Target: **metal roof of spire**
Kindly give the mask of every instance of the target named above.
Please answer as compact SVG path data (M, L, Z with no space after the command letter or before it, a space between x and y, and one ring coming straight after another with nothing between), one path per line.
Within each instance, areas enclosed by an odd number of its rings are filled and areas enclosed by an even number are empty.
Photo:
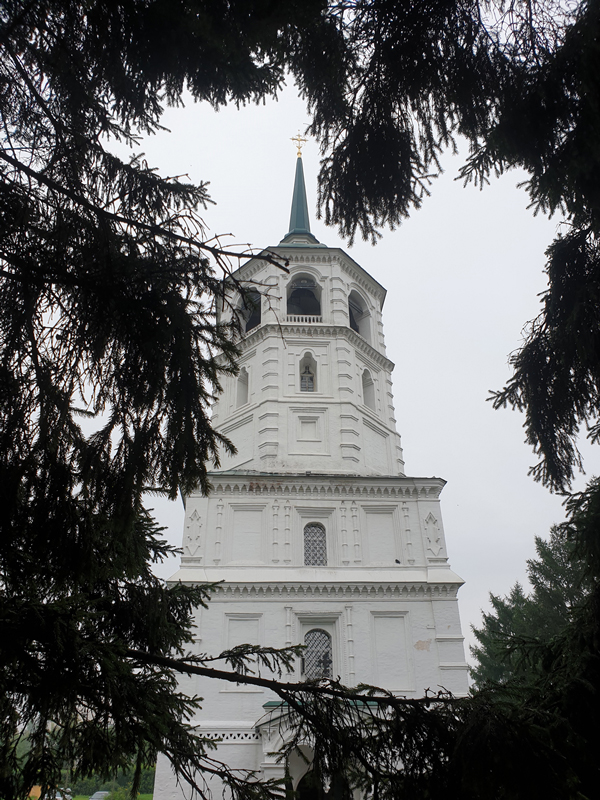
M314 235L310 232L310 226L302 160L300 148L300 144L298 142L298 156L296 164L295 180L292 201L289 230L286 236L282 239L282 243L291 244L295 243L300 244L320 244Z

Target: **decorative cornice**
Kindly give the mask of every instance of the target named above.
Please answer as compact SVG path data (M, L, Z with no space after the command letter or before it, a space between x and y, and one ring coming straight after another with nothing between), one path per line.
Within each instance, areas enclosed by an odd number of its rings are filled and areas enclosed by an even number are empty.
M347 258L338 257L333 259L339 263L342 270L367 292L379 299L380 309L382 308L387 292L383 287L355 262L349 262ZM369 280L364 277L367 276Z
M224 284L235 290L235 285L252 279L255 274L265 267L267 263L258 256L252 258L236 270L231 275L231 280L225 277Z
M318 583L276 582L259 584L252 582L221 582L212 588L212 600L238 598L259 600L316 598L321 599L368 599L372 601L379 599L427 600L456 598L461 584L449 582L433 583L382 583L370 582L344 583L324 582ZM182 577L182 583L195 583Z
M279 323L264 323L255 328L237 342L238 347L242 353L274 333L284 339L291 336L341 338L346 339L357 351L362 353L380 367L391 373L395 367L394 363L378 351L357 333L347 326L322 323L301 324L283 322Z
M286 245L281 245L275 249L277 255L291 264L331 264L333 260L331 253L331 248L308 248L304 247L300 248L286 249Z
M244 744L248 742L255 742L261 740L260 734L254 729L250 730L235 726L222 727L216 728L214 725L207 728L202 727L202 736L212 740L220 744L227 743Z
M254 474L216 473L208 473L213 486L212 494L231 495L255 495L263 494L294 497L325 497L344 499L438 499L445 484L444 480L440 478L385 477L349 476L344 475L310 476L258 473Z
M330 264L333 260L330 249L320 245L298 248L281 245L265 249L232 272L232 278L236 281L243 281L250 280L257 272L271 264L260 257L266 255L281 259L282 263L317 264Z

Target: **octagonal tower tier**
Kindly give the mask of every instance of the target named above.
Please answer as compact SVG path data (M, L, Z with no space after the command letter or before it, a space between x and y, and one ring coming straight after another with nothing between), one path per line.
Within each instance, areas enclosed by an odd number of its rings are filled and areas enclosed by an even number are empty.
M299 229L293 210L289 233L278 246L267 251L287 265L288 272L257 256L237 270L228 284L221 311L224 321L237 313L246 334L240 342L240 375L224 380L224 391L213 409L213 424L235 444L238 454L223 459L222 469L295 474L310 472L333 474L403 475L404 462L394 414L391 374L394 366L386 356L382 320L385 289L341 249L322 246L308 230ZM294 195L305 197L301 163L299 158Z

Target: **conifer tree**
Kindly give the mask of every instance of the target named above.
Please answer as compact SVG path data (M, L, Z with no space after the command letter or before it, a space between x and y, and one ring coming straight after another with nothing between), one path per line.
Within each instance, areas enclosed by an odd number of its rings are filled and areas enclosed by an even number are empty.
M536 558L527 561L527 574L533 590L527 595L517 582L505 598L490 594L491 612L483 612L483 625L479 628L472 626L478 643L470 649L478 664L470 672L478 687L490 682L529 681L540 671L540 656L547 645L573 622L586 600L592 586L586 573L587 565L577 554L575 542L567 536L564 528L553 526L548 541L535 536Z
M534 475L554 488L566 489L579 462L574 435L588 421L597 438L598 371L599 93L598 2L421 2L293 0L124 0L118 3L33 0L0 4L0 642L0 797L20 797L34 784L55 785L66 762L76 776L137 764L137 777L159 749L166 752L179 776L203 791L202 775L217 771L242 798L275 792L211 760L210 747L187 723L200 702L177 692L176 674L195 671L229 680L263 681L286 703L290 747L304 734L320 742L315 768L326 779L338 774L377 797L578 797L598 786L597 768L582 744L597 716L598 604L595 590L568 634L548 648L543 675L516 702L484 691L468 702L439 696L409 703L366 687L353 694L336 685L293 686L251 676L249 658L285 668L296 653L240 650L222 657L231 670L216 670L210 656L195 661L187 655L192 608L206 600L205 588L165 587L152 576L151 563L169 552L144 503L148 489L173 496L198 485L208 491L206 467L228 443L212 429L206 410L223 374L235 371L235 329L220 324L212 311L230 255L204 241L200 213L210 202L206 187L163 178L138 158L124 164L107 149L107 136L131 143L159 126L163 103L179 103L185 87L197 101L245 103L276 93L289 70L313 114L310 130L323 146L319 204L326 220L346 235L376 239L382 225L394 226L422 203L440 154L460 133L472 147L463 178L480 182L517 164L528 170L531 201L542 213L563 209L573 226L550 250L548 294L524 350L514 358L515 376L495 402L525 409L528 437L542 459ZM571 531L594 582L599 577L596 486L571 505ZM525 778L505 767L526 764Z

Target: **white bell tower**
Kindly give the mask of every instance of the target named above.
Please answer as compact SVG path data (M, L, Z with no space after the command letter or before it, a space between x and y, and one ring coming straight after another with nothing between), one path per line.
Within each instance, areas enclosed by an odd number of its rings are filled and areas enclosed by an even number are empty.
M456 597L462 581L449 567L440 509L441 478L406 477L394 413L391 376L393 365L386 356L382 320L385 289L341 249L324 246L310 232L302 163L298 154L289 233L270 251L289 264L289 274L258 256L241 266L232 277L247 290L244 303L232 282L221 314L240 313L246 333L240 343L240 375L225 380L224 390L213 410L213 425L234 443L238 451L210 475L214 490L208 498L196 492L185 498L186 513L181 568L171 580L189 583L220 583L207 610L198 610L197 651L215 654L241 643L281 647L301 643L307 648L291 680L334 676L347 685L374 684L410 698L442 687L460 696L467 693L467 672ZM234 767L261 770L264 777L283 777L284 768L272 755L273 744L259 724L275 697L259 688L187 677L181 688L205 698L197 724L220 744L216 756ZM159 759L155 798L182 798L166 761ZM289 767L296 788L308 766L301 761Z

